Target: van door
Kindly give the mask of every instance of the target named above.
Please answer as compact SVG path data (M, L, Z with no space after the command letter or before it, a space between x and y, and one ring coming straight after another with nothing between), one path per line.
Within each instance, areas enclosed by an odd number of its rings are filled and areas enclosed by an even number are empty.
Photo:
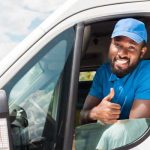
M74 47L76 31L75 27L71 27L65 31L60 34L42 48L39 53L34 56L5 86L4 88L7 94L9 102L9 107L11 122L11 129L13 138L13 142L14 150L50 150L57 149L61 150L64 140L64 132L66 121L66 112L68 101L72 68L72 60L74 53Z

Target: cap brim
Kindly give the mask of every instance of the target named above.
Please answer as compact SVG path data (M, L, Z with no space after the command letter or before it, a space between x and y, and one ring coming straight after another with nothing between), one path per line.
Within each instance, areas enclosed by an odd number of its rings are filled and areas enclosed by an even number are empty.
M131 39L137 43L139 44L140 43L143 41L143 38L142 38L136 34L134 33L121 31L120 32L116 32L112 34L111 38L113 38L119 36L125 36Z

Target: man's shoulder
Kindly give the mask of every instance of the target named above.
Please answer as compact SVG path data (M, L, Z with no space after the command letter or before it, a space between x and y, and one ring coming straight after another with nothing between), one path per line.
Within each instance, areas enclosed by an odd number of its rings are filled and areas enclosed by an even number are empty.
M150 64L150 60L141 60L141 64Z
M140 62L137 68L134 73L135 75L136 73L136 79L141 79L145 78L150 77L150 60L144 60L140 61Z
M149 71L150 73L150 70L146 70L149 69L150 69L150 60L143 60L141 61L139 66L142 71Z

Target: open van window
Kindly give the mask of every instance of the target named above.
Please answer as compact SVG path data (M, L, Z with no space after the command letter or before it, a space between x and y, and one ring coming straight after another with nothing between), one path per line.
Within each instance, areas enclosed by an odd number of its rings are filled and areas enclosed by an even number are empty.
M76 128L75 141L76 149L79 150L86 149L86 150L90 149L107 150L121 147L130 144L134 142L141 137L148 130L149 124L149 118L120 120L116 123L112 125L105 125L98 122L80 126L80 114L85 101L86 97L89 93L92 84L91 77L92 72L93 70L97 70L97 68L103 64L108 62L108 56L107 58L110 43L111 41L111 36L112 30L115 24L118 19L112 19L114 20L110 20L98 22L92 24L88 24L87 27L90 28L90 32L89 41L86 46L86 49L83 50L83 54L82 55L80 69L81 71L79 79L78 94L77 102L76 107L76 113L75 124ZM148 18L141 17L140 20L145 21L146 26L150 26L150 20L146 19ZM148 59L150 54L148 51L143 59ZM91 78L90 80L89 81L87 77ZM85 25L85 29L86 31L86 27ZM148 32L149 34L149 29ZM103 79L98 79L101 80Z

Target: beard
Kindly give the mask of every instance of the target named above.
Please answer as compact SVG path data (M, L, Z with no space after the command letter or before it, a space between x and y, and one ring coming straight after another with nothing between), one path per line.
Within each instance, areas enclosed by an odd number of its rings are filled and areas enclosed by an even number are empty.
M127 68L123 68L120 66L115 67L116 63L115 65L116 61L116 58L114 58L111 62L111 69L114 74L116 74L117 77L122 77L133 71L136 67L137 66L140 59L139 57L137 60L137 61L131 64L130 65L130 60L128 60L128 67Z

